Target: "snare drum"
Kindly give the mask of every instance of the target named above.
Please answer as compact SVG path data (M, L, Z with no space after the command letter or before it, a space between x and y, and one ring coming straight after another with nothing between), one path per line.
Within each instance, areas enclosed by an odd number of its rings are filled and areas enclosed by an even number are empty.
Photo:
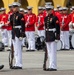
M73 33L71 40L72 47L74 48L74 35Z
M60 39L57 43L57 50L61 50L62 48L62 41Z

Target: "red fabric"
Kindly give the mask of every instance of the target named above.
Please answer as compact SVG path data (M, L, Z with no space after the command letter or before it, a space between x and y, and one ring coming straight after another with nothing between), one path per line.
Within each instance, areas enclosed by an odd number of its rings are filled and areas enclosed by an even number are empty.
M8 32L10 30L12 30L12 26L9 24L7 27ZM8 13L8 17L10 17L12 15L12 11L9 11Z
M47 15L47 11L45 9L43 12L44 17L48 16Z
M52 9L52 14L55 15L55 11L53 10Z
M36 26L40 26L38 28L38 30L44 30L43 26L44 28L44 16L42 12L41 14L39 14L36 18ZM38 24L39 18L40 16L40 24Z
M1 13L0 15L0 22L1 20Z
M29 24L28 24L26 28L25 26L25 31L35 31L35 27L36 17L36 15L32 13L30 14L25 15L25 22L26 24L29 16Z
M68 14L64 14L62 15L61 16L60 23L60 27L63 26L63 30L61 31L69 31L69 25L70 19ZM62 20L64 16L64 25L62 25Z
M69 15L70 21L72 21L73 24L74 22L74 13L72 13Z
M57 17L60 13L57 11L55 11L55 14Z
M43 13L44 17L46 17L48 15L46 10L44 10ZM55 11L53 10L52 9L52 14L55 15Z
M1 17L0 22L4 22L4 24L7 23L8 19L8 15L5 13L0 15L2 16ZM2 26L2 29L7 29L7 26L3 25L5 26Z
M57 16L60 22L62 14L58 13L60 12L55 12L55 16Z

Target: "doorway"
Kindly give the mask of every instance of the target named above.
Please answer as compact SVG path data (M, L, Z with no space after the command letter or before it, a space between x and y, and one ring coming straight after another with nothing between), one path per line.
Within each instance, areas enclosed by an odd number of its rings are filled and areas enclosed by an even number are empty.
M5 6L4 5L4 4L2 0L0 0L0 8Z

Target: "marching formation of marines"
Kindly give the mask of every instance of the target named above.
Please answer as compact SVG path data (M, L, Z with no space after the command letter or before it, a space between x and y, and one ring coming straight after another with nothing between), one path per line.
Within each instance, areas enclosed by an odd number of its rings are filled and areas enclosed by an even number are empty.
M1 7L0 10L0 28L2 40L2 44L3 42L4 46L8 46L8 50L12 50L11 49L12 44L14 49L14 54L15 64L9 68L14 69L22 69L22 46L25 46L25 40L27 40L28 46L27 50L25 51L29 52L29 51L31 52L36 51L35 34L36 32L34 31L37 31L39 37L43 37L45 41L46 47L45 53L46 51L47 53L47 57L45 58L48 58L49 62L48 68L47 69L45 65L43 68L43 70L48 71L57 71L57 43L60 39L62 43L62 47L61 50L69 50L70 48L70 44L69 40L70 32L73 33L74 31L74 7L73 5L71 9L70 7L70 15L68 12L69 9L66 7L62 7L59 5L57 5L57 8L54 8L51 2L47 2L44 7L40 6L38 8L38 13L37 17L32 11L33 6L32 8L32 6L28 6L26 11L24 8L20 8L21 4L17 2L15 2L9 5L9 7L10 11L6 14L6 8ZM3 65L1 65L0 68L1 69L5 66ZM42 41L42 39L39 40Z

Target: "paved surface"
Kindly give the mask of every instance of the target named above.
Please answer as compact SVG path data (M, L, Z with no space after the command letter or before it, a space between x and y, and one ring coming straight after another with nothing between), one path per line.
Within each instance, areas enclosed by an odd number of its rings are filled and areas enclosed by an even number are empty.
M9 52L8 51L0 52L0 64L4 64L5 65L4 69L0 71L0 75L74 75L74 51L73 50L67 51L58 51L57 53L57 57L58 57L57 59L58 63L57 61L58 67L58 71L54 72L47 72L42 70L43 63L44 53L43 51L29 52L25 52L25 48L24 47L23 54L23 70L11 70L9 69L8 60L8 56Z

